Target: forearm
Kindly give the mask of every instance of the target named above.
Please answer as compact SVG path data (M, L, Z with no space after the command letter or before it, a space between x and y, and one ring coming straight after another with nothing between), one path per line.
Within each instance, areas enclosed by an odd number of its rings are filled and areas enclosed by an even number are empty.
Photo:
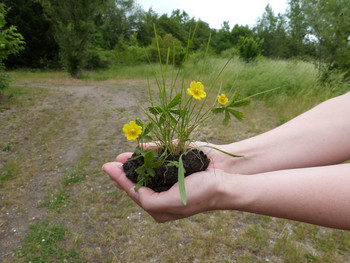
M327 101L321 104L279 127L265 133L249 139L226 146L225 150L238 154L244 155L244 157L234 161L232 172L247 174L251 174L275 170L318 166L323 165L338 164L350 159L350 92L344 95Z
M350 230L350 164L343 164L331 166L286 170L271 172L248 176L237 176L227 175L225 184L221 184L220 193L220 198L217 204L217 209L223 209L238 210L295 220L325 226Z

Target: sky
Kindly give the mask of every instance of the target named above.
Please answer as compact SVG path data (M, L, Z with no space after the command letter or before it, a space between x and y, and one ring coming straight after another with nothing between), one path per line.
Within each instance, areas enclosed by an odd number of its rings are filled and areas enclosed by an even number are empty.
M191 18L200 19L203 21L208 23L211 28L221 29L224 21L228 21L231 28L236 24L252 27L256 24L257 20L263 13L267 4L270 4L275 14L284 13L287 7L287 0L213 0L215 1L205 0L135 0L146 12L151 7L157 14L161 15L166 13L170 15L174 9L179 9L188 13Z

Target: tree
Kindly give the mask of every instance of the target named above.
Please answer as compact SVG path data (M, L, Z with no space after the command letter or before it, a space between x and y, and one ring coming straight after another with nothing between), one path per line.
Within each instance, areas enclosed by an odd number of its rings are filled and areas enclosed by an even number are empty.
M59 52L63 64L70 74L75 77L79 77L87 55L87 48L95 28L94 21L95 18L101 10L106 0L40 0L47 15L53 25L55 38L60 50Z
M97 27L97 31L100 36L100 40L97 44L101 46L102 48L112 50L121 41L129 40L137 30L137 24L140 19L141 13L139 7L136 5L134 0L107 0L104 7L102 12L95 18L95 23Z
M289 7L287 11L286 15L288 19L288 56L295 57L304 55L306 51L305 48L306 48L305 44L306 40L305 38L307 34L307 25L306 21L305 14L302 9L302 0L289 0L288 3Z
M151 44L154 37L154 25L156 25L158 18L158 14L151 8L146 12L142 12L141 10L139 18L140 17L139 21L136 26L137 38L141 46L147 46Z
M224 21L222 25L222 28L214 33L213 36L211 44L214 48L216 53L219 54L223 51L233 47L231 39L231 35L229 23L228 21Z
M231 31L231 35L230 40L231 38L231 43L235 46L237 46L242 36L244 38L249 37L253 37L253 31L246 25L247 26L243 26L236 24L235 25Z
M262 54L269 57L279 57L284 58L288 56L288 52L286 47L287 42L286 25L285 17L279 13L276 17L270 5L267 5L263 14L261 18L259 18L258 23L255 29L257 37L264 40L262 50L263 48Z
M241 37L239 41L239 55L244 61L248 63L249 62L255 61L258 56L260 55L261 51L261 45L263 41L257 41L253 39L255 38L249 37Z
M305 13L306 21L309 26L308 33L316 39L318 48L317 48L319 60L319 73L323 69L322 65L327 65L324 69L326 72L333 69L340 69L345 71L350 78L350 8L348 0L302 0L302 8Z
M153 38L152 44L149 48L149 58L151 62L160 62L166 64L169 52L169 64L174 64L178 66L182 64L186 54L186 50L183 46L182 42L170 34L167 34L162 37L162 36L157 35L157 39ZM175 56L175 62L174 58Z
M8 28L5 28L6 24L5 18L8 11L6 7L3 3L0 3L0 96L3 92L8 86L8 82L9 78L4 72L5 68L4 62L10 54L18 54L23 48L24 41L22 35L18 33L16 27L12 25Z
M4 0L4 2L9 9L6 19L9 24L14 25L21 34L26 42L25 49L21 52L21 56L10 55L8 60L5 63L7 67L23 67L38 68L57 67L58 57L58 47L54 38L50 23L44 15L43 7L35 0Z

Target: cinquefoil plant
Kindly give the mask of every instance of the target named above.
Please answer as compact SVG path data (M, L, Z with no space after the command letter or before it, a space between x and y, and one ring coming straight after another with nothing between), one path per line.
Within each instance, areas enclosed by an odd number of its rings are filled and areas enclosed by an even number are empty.
M212 94L199 79L190 81L185 80L185 75L189 50L194 34L189 33L188 40L187 49L182 68L175 71L174 63L171 68L170 80L168 80L170 47L164 64L159 49L159 45L156 30L155 30L155 39L159 54L160 72L158 72L151 65L151 72L157 85L157 92L153 92L150 82L149 73L147 78L148 86L149 99L151 106L143 110L148 120L147 124L138 119L132 119L115 109L113 109L131 120L123 126L123 131L128 140L137 141L137 145L133 159L142 159L137 169L137 184L135 189L137 190L142 186L147 186L156 173L156 169L164 165L168 167L177 167L180 193L183 203L186 204L186 194L184 180L186 171L184 170L183 157L187 152L195 138L193 136L196 130L209 118L216 114L223 114L223 124L226 125L232 116L240 120L244 119L244 114L235 108L250 104L250 98L240 99L238 90L229 95L221 92L210 98L208 94ZM142 147L148 140L153 142L158 146L150 148ZM179 157L175 160L167 158L171 155ZM218 74L221 73L228 63L227 62ZM239 157L241 156L226 153L234 157ZM172 58L173 64L176 58ZM209 103L213 107L208 107ZM180 77L180 85L178 80Z

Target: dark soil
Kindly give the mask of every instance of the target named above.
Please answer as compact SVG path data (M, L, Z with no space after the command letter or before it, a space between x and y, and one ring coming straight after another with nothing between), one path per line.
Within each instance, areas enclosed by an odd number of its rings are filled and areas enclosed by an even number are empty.
M167 191L169 189L178 181L178 168L174 166L167 166L165 162L161 167L155 169L156 176L152 177L147 186L157 192ZM182 157L182 159L185 171L185 177L190 175L190 174L206 170L211 160L201 151L197 149L189 149ZM124 163L123 167L127 177L133 182L137 183L138 174L136 172L137 168L144 164L143 157L135 158L139 154L134 153L128 161ZM169 155L165 160L174 161L179 161L180 156L173 156Z

